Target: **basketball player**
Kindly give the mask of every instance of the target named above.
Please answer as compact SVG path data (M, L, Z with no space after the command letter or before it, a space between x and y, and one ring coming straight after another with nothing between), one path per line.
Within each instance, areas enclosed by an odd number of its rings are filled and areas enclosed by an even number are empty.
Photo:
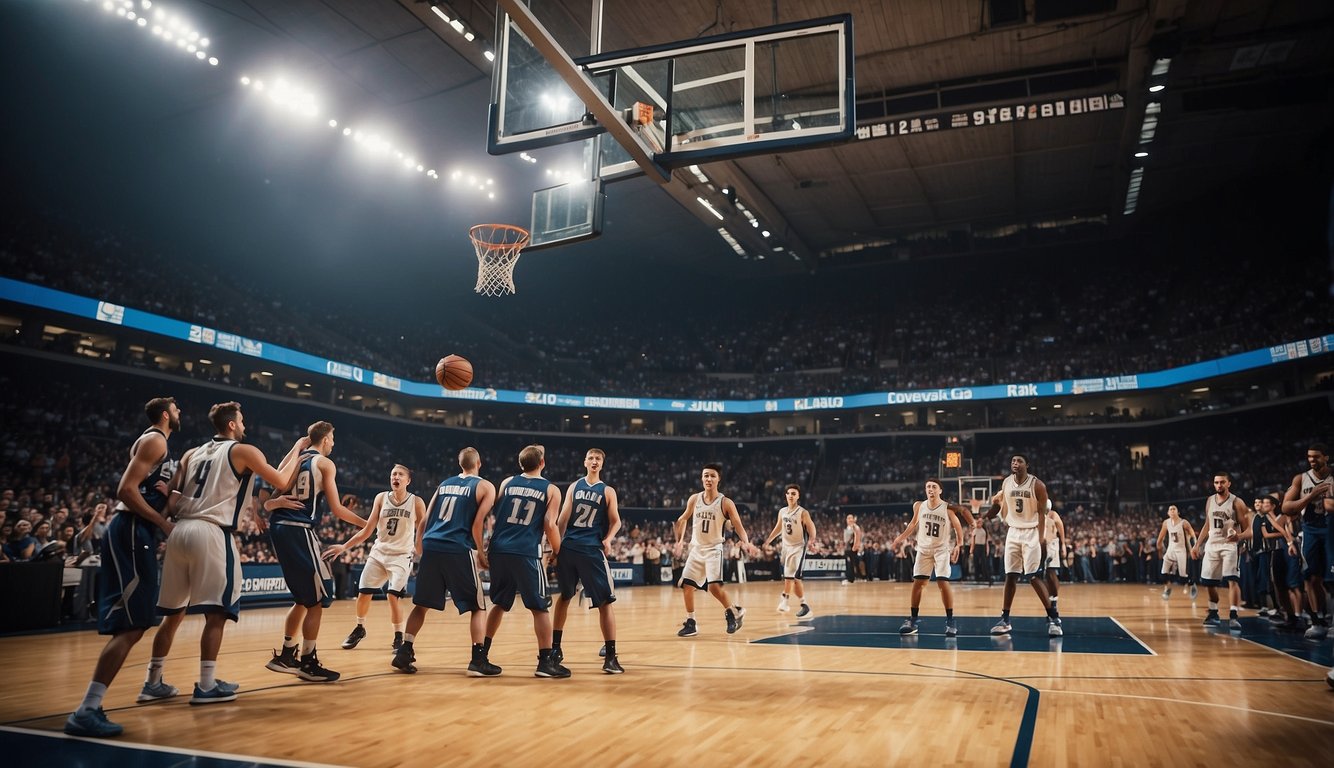
M1048 635L1056 637L1064 635L1059 613L1050 601L1042 574L1042 562L1046 547L1046 527L1042 519L1047 508L1048 497L1045 485L1041 480L1029 474L1026 456L1017 453L1011 460L1012 474L1004 479L1001 491L993 496L990 508L979 520L979 525L1004 510L1003 519L1008 526L1004 554L1006 574L1003 609L1000 621L991 630L992 635L1007 635L1012 631L1010 612L1019 577L1026 577L1041 601L1048 618Z
M111 520L101 544L98 584L99 634L111 636L99 656L88 690L78 709L70 715L64 726L65 733L78 736L107 737L122 734L122 726L108 720L101 705L105 693L130 652L148 628L158 623L155 611L159 583L157 534L170 535L174 524L163 515L175 466L169 456L168 439L179 427L180 412L174 398L160 397L146 402L145 413L151 426L136 439L129 451L129 461L117 488L117 512ZM162 666L183 615L168 616L155 636L148 675L137 701L141 703L174 697L179 691L162 680Z
M553 658L551 617L549 613L546 576L542 564L542 542L544 535L555 557L561 554L561 541L557 521L561 504L561 492L557 486L540 475L545 463L543 446L530 444L519 452L519 464L522 474L506 478L499 487L494 528L487 554L481 564L490 566L492 609L487 617L485 646L488 651L499 626L518 594L532 614L539 650L535 678L568 678L572 673Z
M861 557L863 549L863 532L861 527L856 521L856 516L849 513L846 517L846 524L843 534L846 562L846 572L842 584L847 585L856 582L857 564Z
M809 512L799 504L800 488L795 483L785 486L786 507L779 509L775 527L765 538L766 546L781 535L782 543L780 558L783 570L784 588L777 610L781 612L790 612L789 595L795 594L800 606L795 618L808 618L812 612L804 598L803 571L806 552L809 542L816 540L816 529Z
M1166 583L1161 598L1165 600L1170 599L1173 579L1178 583L1189 585L1190 599L1195 600L1198 591L1193 579L1189 575L1187 543L1196 540L1196 534L1189 521L1181 518L1177 505L1170 505L1167 509L1168 517L1162 521L1157 539L1157 547L1163 554L1161 572ZM1164 549L1164 541L1168 545Z
M951 564L957 562L963 541L963 530L955 511L963 507L946 503L941 497L942 486L937 478L929 478L925 484L926 500L914 502L912 519L906 529L893 540L889 548L896 549L912 532L916 531L916 553L913 571L913 586L911 596L911 615L900 628L900 635L916 635L919 630L919 610L923 590L928 579L934 574L940 593L946 617L946 637L957 637L957 627L954 620L952 594L949 582L952 572ZM950 536L951 528L954 533L952 546Z
M420 538L422 553L413 601L414 607L407 620L402 644L397 650L391 663L399 672L416 673L414 642L423 625L428 610L444 611L448 592L460 614L470 613L471 658L466 674L475 677L491 677L501 674L501 668L489 662L484 641L486 604L479 568L478 543L482 541L486 519L496 499L494 484L479 476L481 461L479 452L474 447L466 447L457 455L461 473L440 482L427 506L426 527Z
M1304 597L1301 570L1300 545L1294 532L1295 518L1277 513L1282 504L1276 494L1269 494L1260 498L1256 513L1264 515L1270 528L1281 536L1283 540L1274 550L1271 562L1271 582L1280 598L1280 609L1287 614L1286 618L1279 616L1277 621L1271 616L1271 623L1281 624L1288 630L1299 630Z
M1052 502L1048 498L1044 524L1045 528L1046 544L1044 561L1046 585L1048 589L1049 601L1052 612L1058 612L1059 570L1068 545L1062 519L1052 506Z
M723 524L729 520L746 550L754 550L732 500L721 494L718 488L721 476L721 464L705 464L701 474L702 492L691 495L683 513L674 524L675 556L679 559L683 549L686 523L693 520L691 546L678 586L682 587L687 618L678 632L678 637L691 637L698 634L695 612L695 589L705 589L725 607L726 632L733 635L742 625L745 609L733 603L722 586L724 547Z
M242 578L239 554L233 534L248 497L251 474L257 475L276 488L289 488L300 466L295 457L310 444L307 435L297 440L277 470L269 466L260 449L242 443L246 429L239 402L213 404L208 416L217 433L210 441L185 453L174 481L168 508L178 520L168 540L162 567L162 583L157 612L170 616L187 610L204 613L205 623L200 642L200 679L195 685L190 704L208 704L235 700L238 686L216 679L215 669L226 620L237 621ZM282 497L270 503L284 505Z
M411 574L413 557L421 554L420 536L426 520L425 505L421 498L408 491L412 475L411 470L402 464L395 464L390 475L391 490L378 493L364 528L343 544L330 546L321 556L329 562L363 542L375 531L376 539L361 575L356 606L357 625L341 646L345 649L354 649L366 635L364 627L374 593L387 586L387 597L394 634L392 649L397 650L402 644L404 626L400 599L407 597L407 583Z
M616 654L616 628L613 607L616 598L607 558L612 542L621 524L616 490L599 479L606 455L600 448L587 450L584 462L587 475L571 484L563 502L557 524L562 540L556 567L559 592L554 602L552 652L554 662L559 665L564 660L561 643L569 606L580 582L593 607L597 609L604 642L603 671L608 674L624 673Z
M1227 582L1230 600L1229 628L1236 631L1242 629L1238 616L1241 599L1238 564L1239 558L1238 541L1252 537L1248 508L1241 500L1230 492L1231 478L1228 472L1217 472L1212 480L1216 492L1206 500L1205 527L1200 538L1191 549L1191 556L1198 558L1203 544L1201 580L1207 587L1209 606L1203 626L1215 627L1220 625L1218 609L1218 586Z
M294 602L286 617L281 651L275 651L265 667L273 671L294 675L309 682L335 682L341 674L321 666L317 653L317 639L321 624L323 609L331 605L335 594L332 574L328 564L320 555L321 544L317 532L328 512L361 530L367 523L343 504L336 488L336 466L328 457L335 445L334 426L326 421L317 421L308 427L309 446L297 458L298 469L291 493L301 502L301 508L280 510L271 516L269 530L271 543ZM300 636L301 656L297 657L297 632Z
M1324 639L1328 633L1329 621L1326 611L1328 597L1324 582L1334 580L1334 544L1328 534L1328 514L1334 511L1334 498L1330 495L1334 483L1328 463L1328 448L1323 444L1318 443L1310 446L1307 451L1308 471L1295 476L1283 499L1282 510L1284 515L1301 517L1301 552L1308 599L1313 611L1312 623L1305 636L1309 639Z

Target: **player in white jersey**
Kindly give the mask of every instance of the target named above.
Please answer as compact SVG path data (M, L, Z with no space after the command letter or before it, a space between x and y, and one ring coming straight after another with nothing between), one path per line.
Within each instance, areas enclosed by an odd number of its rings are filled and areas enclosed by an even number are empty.
M942 486L937 478L928 478L925 484L926 500L914 502L913 516L907 528L893 540L889 548L894 551L911 534L916 531L916 553L913 571L913 587L911 595L911 615L899 630L901 635L916 635L919 630L919 611L922 593L928 579L934 576L939 589L946 616L945 634L948 638L958 635L953 615L953 601L949 581L952 574L951 563L957 563L963 541L963 530L958 518L964 507L950 504L941 499Z
M1026 577L1041 601L1048 618L1048 635L1058 637L1063 634L1059 612L1052 606L1043 576L1042 560L1046 549L1046 528L1043 522L1048 500L1046 486L1042 481L1028 473L1028 462L1023 454L1015 454L1011 460L1012 474L1004 479L1001 491L993 496L991 506L979 521L979 525L1003 510L1003 519L1008 526L1005 547L1005 562L1006 576L1002 619L990 630L993 635L1005 635L1011 633L1010 612L1019 577Z
M1058 610L1059 570L1068 546L1063 522L1058 512L1053 507L1052 502L1049 498L1044 519L1046 540L1046 545L1043 565L1050 606L1053 611Z
M1197 588L1189 574L1188 543L1196 540L1196 533L1188 521L1180 517L1177 505L1170 505L1167 510L1168 516L1162 523L1157 539L1158 550L1163 553L1163 558L1161 571L1166 585L1161 598L1165 600L1170 599L1173 581L1183 584L1189 584L1190 596L1192 600L1197 596Z
M1211 627L1220 626L1218 587L1225 582L1228 586L1230 601L1229 629L1240 631L1241 627L1238 616L1241 599L1238 564L1239 560L1238 541L1252 538L1253 533L1250 523L1249 510L1242 500L1230 492L1231 478L1228 472L1216 472L1213 479L1215 493L1206 500L1205 526L1200 538L1191 550L1191 557L1200 558L1203 546L1203 558L1201 568L1201 582L1208 587L1209 608L1203 625Z
M185 453L174 479L168 508L178 521L167 541L157 611L166 616L190 610L204 613L205 622L200 641L200 678L193 689L192 705L235 700L237 687L216 678L216 663L227 618L237 621L242 578L239 553L233 535L241 513L247 504L250 475L257 475L275 487L284 488L291 484L299 466L294 457L310 443L305 436L296 441L277 471L269 465L259 448L243 444L245 425L240 403L230 402L213 405L208 414L217 434L208 442ZM290 509L300 505L283 496L271 502Z
M343 649L354 649L366 635L364 626L374 593L386 587L394 635L392 647L395 651L401 646L404 626L400 600L407 597L407 583L411 574L413 558L421 554L420 538L426 522L425 505L422 499L407 490L412 478L411 470L402 464L395 464L390 475L391 490L378 493L366 525L344 543L327 548L322 555L326 560L332 560L365 541L374 531L376 539L361 575L356 606L357 625L342 644Z
M675 556L679 559L683 550L686 522L693 522L690 549L678 586L682 587L687 618L678 632L679 637L690 637L698 634L695 612L695 589L706 589L724 606L728 634L734 633L741 627L745 609L733 603L722 586L724 524L730 521L747 552L757 551L750 542L734 503L720 492L721 464L704 464L701 475L702 491L691 496L683 513L674 524Z
M816 530L809 512L799 504L800 488L795 483L785 486L786 507L779 509L775 527L765 538L765 545L771 543L774 538L781 535L780 561L783 569L784 587L777 610L781 612L790 612L789 595L795 594L799 601L798 619L811 616L811 609L804 599L803 570L806 552L809 542L816 540Z

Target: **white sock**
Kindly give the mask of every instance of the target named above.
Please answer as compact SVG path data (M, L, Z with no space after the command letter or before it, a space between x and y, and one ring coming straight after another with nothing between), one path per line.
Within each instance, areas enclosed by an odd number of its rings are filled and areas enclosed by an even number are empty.
M89 685L84 698L79 707L79 710L94 710L100 708L105 694L107 690L107 685L92 681Z
M1230 612L1235 613L1239 612L1239 607L1235 604L1230 606Z
M282 646L284 650L291 648L297 648L298 642L291 637L285 636Z
M1208 605L1210 611L1218 611L1218 602L1210 601Z
M216 687L216 661L200 661L200 678L198 684L201 691L209 691Z
M395 632L403 632L405 626L404 622L393 623L393 628Z
M404 642L411 643L415 641L415 634L405 632L403 638Z
M782 593L781 596L782 601L787 602L790 596L786 593Z
M159 684L162 680L165 657L152 657L149 664L145 683L151 685Z
M304 657L315 653L316 647L316 642L312 640L303 640L302 647L302 656Z
M696 618L695 613L696 612L690 611L688 612L687 613L687 619L689 620L693 620Z
M364 625L365 621L365 617L359 616L357 618L357 625L360 626Z

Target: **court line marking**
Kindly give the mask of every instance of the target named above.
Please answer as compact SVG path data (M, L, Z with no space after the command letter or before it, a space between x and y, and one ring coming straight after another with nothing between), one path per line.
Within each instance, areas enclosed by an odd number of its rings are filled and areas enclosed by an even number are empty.
M954 669L955 674L964 674L1014 685L1026 689L1027 693L1026 702L1010 763L1011 768L1021 768L1028 765L1034 736L1041 693L1038 688L1010 679L966 670ZM912 662L913 666L931 669L948 670L948 668L936 667Z
M1316 667L1327 672L1330 668L1320 663L1305 659L1278 648L1267 645L1238 634L1232 637L1252 644L1281 655L1286 658L1305 663Z
M8 726L0 726L0 732L9 732L45 738L80 741L107 747L219 759L254 765L266 765L289 766L293 768L344 768L338 764L320 763L226 753L188 748L182 748L109 739L100 739L70 736L64 733Z
M1154 656L1158 655L1151 647L1132 632L1114 616L1108 616L1108 618L1116 624L1124 632L1143 647L1150 655Z
M1334 727L1334 721L1323 720L1299 715L1212 702L1165 697L1107 692L1098 692L1078 691L1059 689L1042 689L1047 692L1085 696L1096 696L1158 701L1171 703L1195 705L1225 709L1252 714L1259 714L1297 720Z

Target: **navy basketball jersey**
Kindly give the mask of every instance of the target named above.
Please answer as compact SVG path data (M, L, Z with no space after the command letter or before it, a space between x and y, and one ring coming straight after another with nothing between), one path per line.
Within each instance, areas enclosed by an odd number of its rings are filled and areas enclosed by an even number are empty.
M168 499L166 495L160 492L156 486L159 482L169 485L177 467L177 462L171 459L169 450L164 455L162 461L155 465L142 482L138 485L138 489L147 504L157 512L162 512L166 507ZM136 444L151 434L162 435L166 439L165 433L155 427L150 427L136 440ZM122 502L118 501L114 507L118 510L126 510L129 508Z
M422 539L423 550L447 553L465 553L476 550L477 546L472 537L472 527L477 508L477 489L482 479L476 475L459 475L445 480L438 486L433 500L427 512L427 526Z
M607 513L606 484L600 481L590 485L585 477L576 481L571 490L571 512L562 541L562 548L573 548L580 551L602 552L602 541L605 536L609 525Z
M1303 527L1320 530L1326 529L1328 525L1328 517L1325 511L1322 497L1314 500L1303 509L1301 515ZM1308 494L1324 479L1318 477L1313 470L1309 470L1302 475L1300 488L1303 496Z
M321 456L318 450L308 449L298 455L299 466L291 493L304 505L300 509L280 509L271 514L271 522L288 522L306 524L317 527L321 524L328 507L322 487L322 473L316 460Z
M509 480L495 505L496 517L490 548L490 552L540 558L544 520L547 509L550 481L542 477L528 477L519 474Z

